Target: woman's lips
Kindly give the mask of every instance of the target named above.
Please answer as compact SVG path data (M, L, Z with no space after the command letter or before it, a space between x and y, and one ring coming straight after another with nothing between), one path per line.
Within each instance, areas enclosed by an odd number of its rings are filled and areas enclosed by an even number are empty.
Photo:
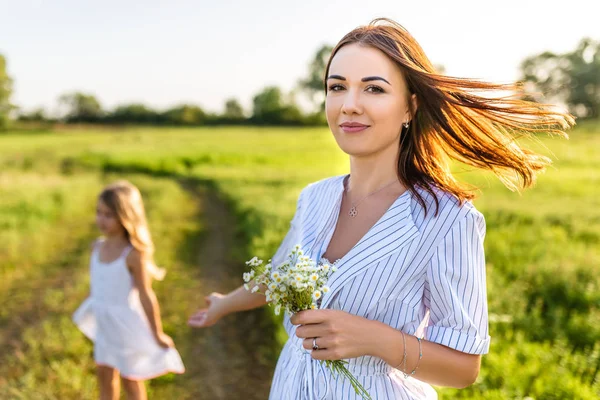
M370 127L368 126L370 125L366 125L358 123L344 123L340 125L341 129L346 133L353 133L360 132Z

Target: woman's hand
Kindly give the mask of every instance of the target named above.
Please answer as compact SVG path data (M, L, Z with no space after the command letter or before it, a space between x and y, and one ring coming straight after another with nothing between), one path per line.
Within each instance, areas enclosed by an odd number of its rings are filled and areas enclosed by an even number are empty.
M320 349L312 352L312 358L320 360L335 360L360 357L371 353L372 344L377 337L373 321L338 310L308 310L297 313L291 317L291 322L295 325L300 325L296 330L296 336L303 339L303 347L308 350L313 350L313 338Z
M199 328L210 327L219 321L224 315L221 305L225 295L218 293L213 293L204 298L207 304L207 308L202 308L192 315L188 321L188 325Z
M155 337L159 345L160 346L164 348L169 348L174 347L174 343L171 337L164 333L165 332L161 332L157 334L156 333Z

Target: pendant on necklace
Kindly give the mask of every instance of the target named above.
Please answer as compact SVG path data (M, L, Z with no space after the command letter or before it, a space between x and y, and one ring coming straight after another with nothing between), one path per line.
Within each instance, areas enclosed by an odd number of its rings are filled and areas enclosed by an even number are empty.
M358 213L356 207L354 206L352 206L348 213L350 217L356 217Z

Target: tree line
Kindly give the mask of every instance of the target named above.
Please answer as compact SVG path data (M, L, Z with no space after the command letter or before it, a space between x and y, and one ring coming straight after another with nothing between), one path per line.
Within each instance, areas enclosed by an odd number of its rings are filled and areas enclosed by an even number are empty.
M59 117L51 116L42 108L28 112L20 111L10 101L13 81L6 71L6 59L0 53L0 128L7 126L12 118L21 121L46 122L166 125L185 125L189 126L206 125L325 125L323 86L323 73L332 47L324 44L317 51L309 66L308 76L297 83L297 90L305 94L314 105L313 111L305 112L298 106L293 93L285 93L276 86L266 87L254 96L251 110L245 110L236 98L227 99L220 113L208 112L196 104L181 104L165 110L156 110L141 103L123 104L109 110L104 109L94 94L79 92L66 93L57 100L64 113ZM584 37L573 51L562 53L543 52L525 59L521 65L521 80L529 97L537 101L564 104L576 117L584 119L600 119L600 41ZM439 68L441 74L444 68Z
M112 109L105 109L94 94L77 91L63 94L57 100L60 116L50 115L45 109L41 108L26 112L20 110L10 103L13 82L6 72L6 59L0 54L0 127L7 127L10 116L20 122L52 122L102 124L178 125L185 126L214 125L292 125L301 126L326 124L323 103L324 96L322 84L319 77L324 71L326 60L332 49L330 45L322 45L309 65L308 78L300 80L292 93L286 93L276 86L265 87L253 97L251 109L246 111L237 99L231 98L225 101L222 112L209 112L196 104L180 104L165 110L154 109L142 103L134 103L118 105ZM301 109L296 100L296 93L303 93L313 104L313 110L308 112Z

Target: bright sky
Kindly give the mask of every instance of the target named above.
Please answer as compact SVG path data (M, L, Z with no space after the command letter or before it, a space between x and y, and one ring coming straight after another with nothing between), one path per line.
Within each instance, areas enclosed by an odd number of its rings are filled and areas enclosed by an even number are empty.
M277 85L288 91L306 74L308 64L321 44L334 44L348 31L379 16L392 18L404 25L420 43L432 61L445 66L447 74L505 82L517 80L519 63L527 56L547 50L558 52L571 51L584 36L600 39L600 0L506 0L493 2L478 0L350 0L338 1L316 0L172 0L168 1L150 0L0 0L0 53L7 57L9 74L16 80L13 102L27 110L41 105L52 111L59 95L69 91L79 90L95 94L105 108L128 102L141 102L160 109L184 102L194 103L212 111L221 111L225 100L235 96L248 108L253 95L266 85Z

